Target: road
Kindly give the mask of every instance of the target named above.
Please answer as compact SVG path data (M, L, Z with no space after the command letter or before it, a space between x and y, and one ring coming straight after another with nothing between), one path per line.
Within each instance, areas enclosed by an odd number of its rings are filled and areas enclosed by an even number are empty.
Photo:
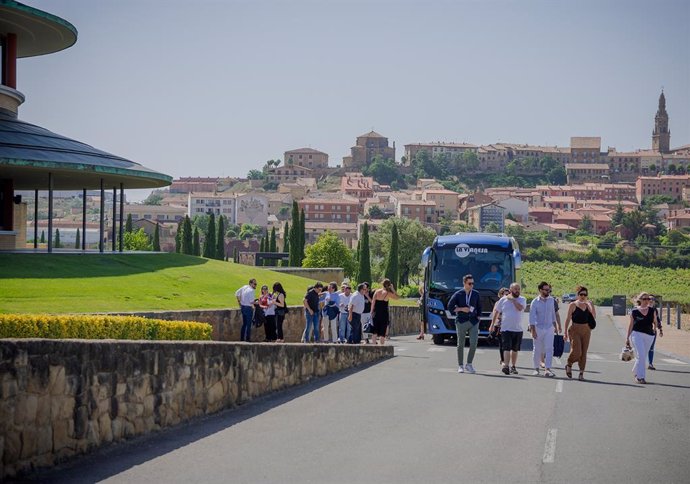
M689 482L690 364L658 353L655 360L658 371L648 373L648 386L633 383L630 364L617 360L623 340L607 315L611 308L601 308L597 328L593 334L585 382L567 379L563 370L565 358L556 366L557 379L531 376L531 352L522 352L518 362L519 375L505 376L499 372L497 349L481 346L475 359L476 375L457 373L455 347L416 341L413 336L394 338L396 357L368 368L334 376L258 400L243 407L98 452L38 478L58 482L228 482L239 483L270 482L318 483L391 482ZM523 347L532 347L527 338Z

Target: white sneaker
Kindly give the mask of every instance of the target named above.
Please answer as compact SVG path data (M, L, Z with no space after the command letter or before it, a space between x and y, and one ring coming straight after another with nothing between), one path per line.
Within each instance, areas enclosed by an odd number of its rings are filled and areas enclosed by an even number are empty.
M546 369L544 376L547 377L555 377L555 375L550 369Z
M466 370L462 367L464 366L459 366L458 369L458 373L464 373L465 371Z
M532 376L539 376L540 374L539 369L535 369L532 373Z
M465 367L465 371L468 373L473 374L477 373L471 364L467 364Z

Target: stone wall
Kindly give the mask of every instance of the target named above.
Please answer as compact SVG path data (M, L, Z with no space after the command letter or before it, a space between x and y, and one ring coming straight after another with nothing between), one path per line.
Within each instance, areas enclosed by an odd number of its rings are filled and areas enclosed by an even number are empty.
M243 343L50 340L0 340L0 479L39 467L52 465L71 456L85 453L101 445L172 426L189 419L239 405L261 395L306 382L314 378L393 356L393 348L358 345L259 345Z
M127 314L151 318L167 320L185 320L210 323L213 328L212 337L213 341L239 341L242 322L241 314L239 309L226 309L222 310L196 310L162 311L127 313ZM390 306L391 336L415 333L419 331L419 307ZM283 324L284 338L286 342L300 342L305 326L304 308L297 306L291 306ZM260 342L265 340L265 329L261 328L252 328L251 336L252 342Z
M339 285L345 279L344 269L340 268L308 268L286 267L270 267L271 271L295 275L313 280L314 282L319 281L325 285L331 282L335 282Z

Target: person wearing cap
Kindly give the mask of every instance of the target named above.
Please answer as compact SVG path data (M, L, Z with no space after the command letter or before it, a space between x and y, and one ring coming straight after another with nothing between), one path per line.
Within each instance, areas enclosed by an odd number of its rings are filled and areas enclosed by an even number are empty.
M310 343L310 327L313 332L313 340L315 343L319 342L319 313L320 309L319 304L319 296L323 289L323 284L320 282L316 282L313 287L309 288L303 300L303 304L305 309L305 315L306 323L303 335L302 342Z
M340 319L338 329L338 343L343 343L347 342L349 335L349 324L348 322L349 310L348 306L351 295L351 286L347 283L342 283L341 290L338 294L339 298Z

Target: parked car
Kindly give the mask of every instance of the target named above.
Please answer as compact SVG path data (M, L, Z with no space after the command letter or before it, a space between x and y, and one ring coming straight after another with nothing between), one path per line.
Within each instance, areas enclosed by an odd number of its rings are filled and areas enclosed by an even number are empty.
M577 299L577 297L576 293L566 293L562 296L561 300L563 303L576 301Z

